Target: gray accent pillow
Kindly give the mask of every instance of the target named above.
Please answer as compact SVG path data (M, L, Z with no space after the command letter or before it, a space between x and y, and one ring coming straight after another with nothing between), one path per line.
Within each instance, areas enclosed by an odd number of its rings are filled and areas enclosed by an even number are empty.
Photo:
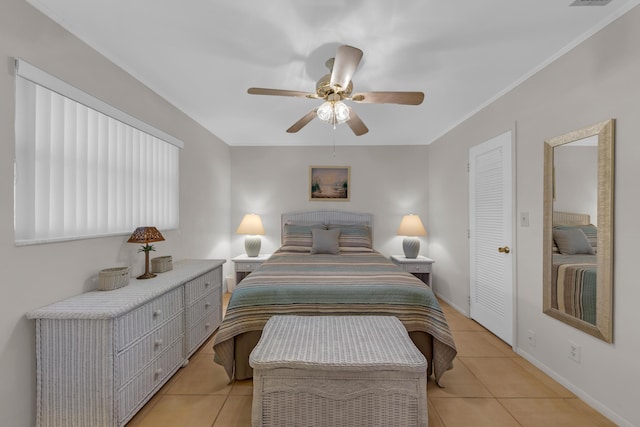
M567 229L553 229L553 238L559 249L560 253L567 255L580 254L595 254L593 247L590 244L584 232L579 228L571 228Z
M587 239L594 250L594 252L597 252L597 227L591 223L587 225L567 226L564 225L554 226L554 229L558 229L565 230L572 228L578 228L582 230L587 238Z
M339 245L339 240L340 230L334 230L312 229L312 247L310 253L313 254L338 254L340 250Z

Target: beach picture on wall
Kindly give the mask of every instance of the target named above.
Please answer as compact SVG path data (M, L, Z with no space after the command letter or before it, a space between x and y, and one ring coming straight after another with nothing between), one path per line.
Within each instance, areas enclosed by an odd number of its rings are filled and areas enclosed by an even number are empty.
M310 200L319 201L348 201L350 196L350 167L346 166L310 166L309 171L310 180L309 181Z

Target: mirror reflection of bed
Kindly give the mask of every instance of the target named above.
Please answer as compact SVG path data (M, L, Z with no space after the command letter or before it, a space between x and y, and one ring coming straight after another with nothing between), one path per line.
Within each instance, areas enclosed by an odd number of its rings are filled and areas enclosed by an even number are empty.
M597 288L597 227L591 223L589 214L554 211L553 216L552 284L551 299L551 304L553 308L596 326Z
M551 317L609 343L613 341L613 220L615 119L610 119L546 140L544 144L544 218L543 249L543 311Z

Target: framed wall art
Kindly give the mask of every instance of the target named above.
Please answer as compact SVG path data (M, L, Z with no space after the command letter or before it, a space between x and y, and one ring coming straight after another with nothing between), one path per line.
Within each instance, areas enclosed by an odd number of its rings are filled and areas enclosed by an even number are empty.
M350 166L309 166L309 200L316 201L350 201Z

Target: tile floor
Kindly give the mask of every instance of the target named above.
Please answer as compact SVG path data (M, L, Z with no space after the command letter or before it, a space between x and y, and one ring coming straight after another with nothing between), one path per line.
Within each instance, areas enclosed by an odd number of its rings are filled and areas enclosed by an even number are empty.
M453 369L444 375L441 389L430 378L427 391L430 427L481 427L524 426L565 427L616 426L513 351L503 342L478 324L446 305L442 304L456 342L458 353ZM223 368L212 361L213 353L211 342L207 342L192 358L129 423L126 427L251 427L252 380L236 381L229 385Z

